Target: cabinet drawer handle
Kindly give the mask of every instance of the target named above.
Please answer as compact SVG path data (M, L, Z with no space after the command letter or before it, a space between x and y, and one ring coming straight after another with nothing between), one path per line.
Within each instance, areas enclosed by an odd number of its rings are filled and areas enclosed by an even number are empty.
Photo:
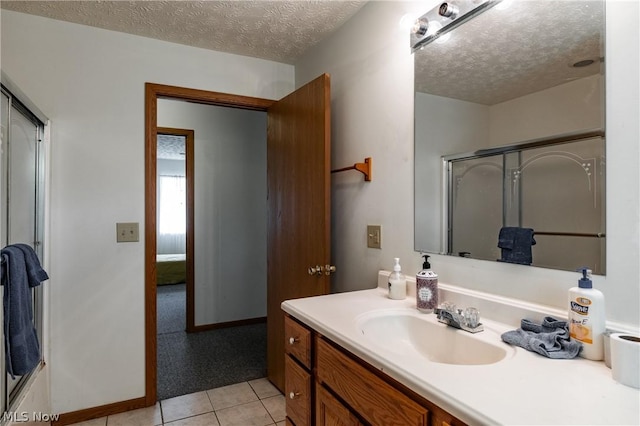
M299 342L299 338L290 337L289 340L289 344L292 345L298 342Z
M300 393L298 392L290 392L289 394L289 398L293 400L294 399L300 395Z

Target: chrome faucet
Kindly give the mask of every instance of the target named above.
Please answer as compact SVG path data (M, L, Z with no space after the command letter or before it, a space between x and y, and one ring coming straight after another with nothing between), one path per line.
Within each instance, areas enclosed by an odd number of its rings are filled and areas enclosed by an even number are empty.
M480 317L479 312L476 308L470 307L463 310L458 308L453 304L449 302L442 302L435 311L438 321L448 325L472 333L482 332L484 328L480 321Z

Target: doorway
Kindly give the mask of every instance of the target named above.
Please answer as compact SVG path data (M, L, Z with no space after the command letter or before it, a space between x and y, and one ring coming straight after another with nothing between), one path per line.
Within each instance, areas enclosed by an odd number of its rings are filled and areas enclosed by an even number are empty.
M159 127L157 141L157 225L157 310L158 314L157 329L157 340L159 347L157 363L159 373L157 386L159 399L163 399L183 393L184 384L179 380L184 377L180 368L173 365L170 350L180 346L186 332L192 332L194 327L193 308L194 287L193 248L193 177L194 131L190 129L164 128ZM178 350L179 354L186 352Z
M156 167L158 99L169 99L248 110L267 112L267 264L267 377L280 391L284 391L284 343L283 330L284 314L280 308L281 302L288 299L329 293L330 275L308 274L309 266L330 264L330 157L330 76L324 74L277 101L148 83L145 86L145 283L145 402L147 406L155 405L157 397L156 283Z
M157 264L157 211L158 207L157 192L157 135L164 130L158 127L158 99L174 100L259 111L266 111L273 101L254 98L216 93L147 83L145 96L146 122L146 168L145 241L145 268L146 344L146 374L145 383L146 393L145 397L147 405L155 404L157 397L158 360L157 324ZM194 259L196 255L194 249L193 208L187 222L187 259ZM196 324L195 288L193 288L191 303L187 303L187 309L191 312L186 315L193 320L186 328L190 331L199 331L204 329ZM191 268L192 280L187 279L187 285L196 285L193 261L187 269ZM195 190L191 187L191 191L187 190L188 204L194 205L193 195ZM193 162L187 163L187 170L191 170L194 183L195 177ZM188 256L190 251L194 256Z
M184 210L184 160L180 162L181 138L165 141L176 153L163 153L159 142L157 166L158 174L157 210L158 214L157 246L158 350L158 399L164 399L266 377L266 113L169 99L159 99L157 123L161 126L190 128L194 131L193 155L189 157L189 170L194 170L189 192L194 204L189 236L193 247L187 259L193 262L194 279L189 281L189 288L194 287L195 322L186 334L184 324L184 287L184 276L174 276L171 267L185 266L174 258L184 252L185 223ZM158 128L159 140L164 140L163 129ZM169 256L169 262L160 262L161 258Z
M189 332L194 332L194 235L193 221L194 213L194 131L190 129L183 129L162 127L158 128L156 165L157 173L157 216L156 281L158 286L183 284L184 295L177 298L185 301L179 312L173 308L173 321L167 321L166 330L171 331L177 325ZM166 288L165 293L177 293L175 289ZM171 307L179 308L171 303Z

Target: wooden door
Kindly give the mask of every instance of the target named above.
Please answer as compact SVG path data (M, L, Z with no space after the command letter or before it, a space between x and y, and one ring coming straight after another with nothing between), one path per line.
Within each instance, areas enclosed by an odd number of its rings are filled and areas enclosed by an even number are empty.
M326 294L330 291L330 276L325 273L310 275L308 269L317 265L323 266L330 263L330 77L324 74L274 104L268 109L267 154L268 215L267 242L267 363L269 380L283 392L284 386L284 316L280 306L283 300Z

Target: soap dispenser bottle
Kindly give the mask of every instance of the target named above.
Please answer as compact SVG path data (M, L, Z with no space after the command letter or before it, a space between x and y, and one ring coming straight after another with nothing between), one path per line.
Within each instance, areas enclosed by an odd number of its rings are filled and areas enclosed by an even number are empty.
M425 313L432 313L438 304L438 275L431 270L431 266L429 262L429 255L423 254L424 259L423 268L416 276L416 303L418 311Z
M388 296L390 299L394 299L398 300L406 298L406 280L405 276L401 273L401 267L399 262L399 258L394 258L395 263L392 271L389 277L388 286Z
M591 270L585 267L578 270L582 273L582 277L578 282L578 287L574 287L569 290L569 311L568 311L570 334L572 339L582 342L583 348L580 354L583 357L592 360L602 360L604 357L604 339L603 334L606 328L604 299L604 295L598 290L593 288L591 277Z

